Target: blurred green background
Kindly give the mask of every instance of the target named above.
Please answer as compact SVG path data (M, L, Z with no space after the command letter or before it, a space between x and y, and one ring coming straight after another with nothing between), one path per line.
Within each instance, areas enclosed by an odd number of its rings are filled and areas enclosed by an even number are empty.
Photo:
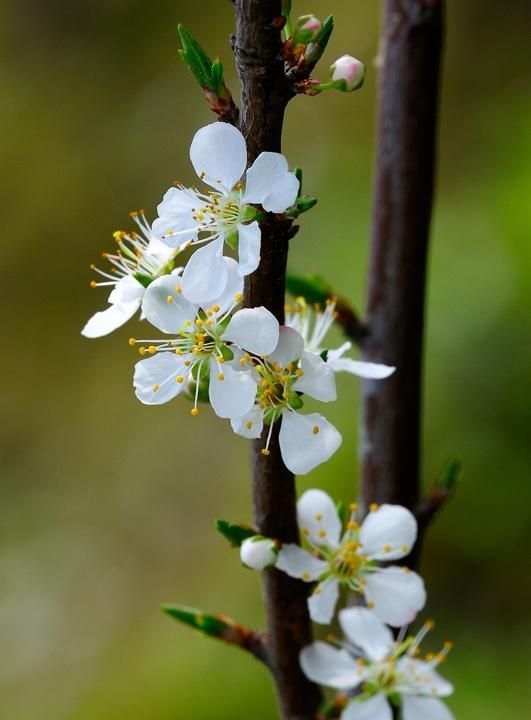
M5 361L0 516L0 714L3 720L145 720L275 718L270 680L261 666L243 654L179 628L159 612L160 602L177 602L229 614L250 625L263 622L257 575L244 570L213 529L213 517L250 520L246 443L208 411L192 421L185 401L153 409L138 404L130 383L136 355L126 340L138 330L134 324L99 342L83 339L78 332L90 314L106 305L106 293L89 289L89 264L112 246L111 231L132 226L127 212L143 206L151 219L157 202L175 177L192 181L187 151L195 129L213 120L177 54L177 21L185 23L213 54L222 54L231 86L237 90L227 41L233 22L230 2L46 0L2 1L0 31L1 139ZM450 704L460 720L521 720L531 700L528 658L531 590L527 566L531 536L529 517L530 340L531 110L528 68L531 7L527 0L499 3L450 2L441 130L441 162L431 258L427 346L424 477L428 486L449 456L460 454L467 470L460 492L429 534L422 567L431 594L426 616L439 618L432 649L449 636L457 645L444 672L459 686ZM326 79L328 63L347 51L365 60L369 72L363 92L297 98L288 110L284 149L291 163L304 166L306 190L320 198L317 208L302 219L302 231L293 243L292 264L297 270L321 273L358 305L362 304L370 214L377 41L380 4L374 0L294 0L295 11L336 15L337 29L318 75ZM357 381L341 377L340 400L326 414L344 432L344 445L329 463L299 481L300 490L317 485L348 501L356 496Z

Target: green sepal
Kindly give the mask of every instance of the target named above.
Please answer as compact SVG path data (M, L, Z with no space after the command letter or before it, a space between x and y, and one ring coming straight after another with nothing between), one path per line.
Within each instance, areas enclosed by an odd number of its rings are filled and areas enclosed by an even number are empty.
M221 617L202 612L196 609L187 607L171 605L163 605L161 609L165 613L174 619L197 630L202 633L211 637L219 638L223 636L230 627Z
M220 352L220 353L226 362L230 361L234 359L234 353L229 346L225 345L222 345Z
M302 188L303 174L302 168L298 167L295 167L294 172L294 173L296 177L299 182L299 188L298 197L300 197L302 192Z
M141 273L134 273L133 276L144 288L146 288L153 282L154 278L150 276L145 275Z
M314 67L321 58L327 46L334 28L334 21L333 16L329 16L323 21L320 34L319 35L314 42L308 45L304 57L305 65L311 69Z
M462 477L462 462L458 459L453 459L448 462L443 469L438 479L437 484L438 486L447 490L452 490L460 481Z
M319 201L315 198L308 196L305 196L297 198L296 203L296 207L299 215L304 213L312 209L317 203Z
M202 47L184 26L179 23L178 30L183 49L179 50L179 54L202 89L203 88L216 89L213 85L213 63L208 56ZM220 73L218 68L215 73Z
M288 403L290 407L294 410L298 410L303 407L304 403L301 397L294 391L289 393L288 399Z
M401 697L399 693L395 692L391 692L387 694L387 697L390 702L394 707L399 708L401 707Z
M222 62L217 58L212 64L211 71L211 79L212 85L211 87L219 98L225 98L227 94L224 79L224 74Z
M282 8L281 12L283 16L287 17L291 12L292 4L292 0L282 0Z
M320 356L323 361L327 362L328 357L329 349L325 349L321 351Z
M256 530L248 526L237 524L221 519L216 519L215 524L217 531L228 540L232 547L239 547L243 542L245 540L256 535Z
M344 523L345 519L346 511L347 507L344 501L340 500L336 505L336 510L341 523Z
M286 280L286 285L289 292L296 297L304 297L308 303L312 304L317 303L323 306L332 294L325 280L320 275L301 276L288 270Z
M232 229L225 234L225 241L232 249L236 250L238 246L238 229Z

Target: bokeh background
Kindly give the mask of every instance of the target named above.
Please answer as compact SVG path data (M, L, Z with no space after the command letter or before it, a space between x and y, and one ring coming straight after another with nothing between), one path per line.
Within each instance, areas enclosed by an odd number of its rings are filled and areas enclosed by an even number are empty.
M139 405L130 386L135 355L126 340L139 329L132 325L103 340L89 342L78 334L88 315L106 305L105 291L89 289L89 264L112 246L111 231L132 226L127 212L144 206L151 219L158 200L175 177L192 181L187 149L195 129L213 120L177 54L177 21L188 25L211 53L223 56L231 86L237 91L227 39L233 22L230 2L169 0L153 3L137 0L3 0L0 33L2 224L3 359L0 530L0 714L3 720L148 720L275 718L271 683L264 669L242 653L189 632L159 613L160 602L177 602L229 614L252 626L263 622L257 575L244 569L213 528L214 517L250 520L246 443L207 411L194 421L185 400L154 409ZM525 0L504 3L450 2L440 144L441 159L430 268L426 377L424 478L428 487L448 457L461 456L466 473L458 494L430 532L422 567L431 593L427 615L439 618L432 649L449 636L457 645L444 671L459 687L450 704L459 720L521 720L530 704L529 659L531 586L527 567L531 537L529 518L530 339L531 115L529 65L530 4ZM349 51L365 60L369 73L362 93L295 99L288 112L284 149L291 163L304 166L306 191L319 196L319 206L302 219L302 231L293 243L292 267L322 274L358 305L362 304L370 217L375 88L379 3L374 0L294 0L295 11L336 15L337 28L319 74L337 56ZM341 377L340 400L326 412L344 434L344 445L331 461L298 483L301 490L318 484L347 501L355 496L358 474L356 461L358 382Z

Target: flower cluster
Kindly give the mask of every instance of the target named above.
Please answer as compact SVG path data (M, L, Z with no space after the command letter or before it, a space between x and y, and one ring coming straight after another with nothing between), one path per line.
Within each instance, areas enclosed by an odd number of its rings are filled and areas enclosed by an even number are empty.
M314 622L329 625L334 618L341 588L361 598L366 607L349 607L338 612L339 623L346 637L345 643L332 638L334 646L318 641L302 650L300 657L301 668L310 680L343 691L358 691L350 701L346 698L341 720L393 720L392 707L401 707L403 720L452 720L452 715L439 698L452 694L454 688L434 671L445 658L451 646L448 642L440 653L419 660L419 645L434 623L427 622L416 637L407 636L407 628L426 604L426 591L421 577L406 566L394 564L410 554L417 538L417 522L410 510L398 505L372 505L363 522L359 521L357 504L351 504L347 521L343 523L334 501L324 491L313 489L305 492L297 503L298 528L308 549L295 544L282 544L273 539L260 536L247 538L241 545L240 556L243 564L257 570L277 569L314 586L308 600L309 615ZM400 629L396 640L389 626Z
M150 227L143 213L132 214L142 234L116 232L117 253L105 255L111 266L111 272L96 270L102 280L91 285L112 286L108 309L91 317L82 332L90 338L105 335L125 323L137 312L166 337L129 341L145 357L136 364L133 384L139 401L156 406L183 394L193 399L192 415L199 415L199 402L207 400L220 418L229 419L235 433L247 438L264 438L262 453L267 457L274 424L279 423L279 442L284 463L294 473L305 474L332 456L341 443L341 434L321 413L302 413L305 396L325 403L336 399L335 372L346 371L363 377L386 378L395 368L357 361L342 356L351 348L349 342L335 350L326 348L324 338L336 318L333 300L321 311L299 299L287 308L286 324L282 326L265 307L240 309L244 277L256 269L260 261L261 235L258 217L263 211L280 214L294 206L299 192L299 179L289 170L287 160L280 153L263 152L246 171L247 149L242 133L229 124L216 122L197 131L190 148L190 160L200 180L209 187L202 190L180 184L168 190L158 208L158 216ZM177 258L189 253L188 262L176 268Z

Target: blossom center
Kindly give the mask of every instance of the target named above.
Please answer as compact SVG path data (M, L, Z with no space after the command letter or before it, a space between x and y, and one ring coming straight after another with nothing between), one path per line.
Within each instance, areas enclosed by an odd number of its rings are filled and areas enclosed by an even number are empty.
M261 377L257 390L257 402L260 408L264 410L265 421L273 422L278 418L284 408L289 407L296 409L300 408L302 402L293 387L298 378L303 375L303 371L294 363L289 363L287 367L283 368L276 362L264 362L256 368Z

